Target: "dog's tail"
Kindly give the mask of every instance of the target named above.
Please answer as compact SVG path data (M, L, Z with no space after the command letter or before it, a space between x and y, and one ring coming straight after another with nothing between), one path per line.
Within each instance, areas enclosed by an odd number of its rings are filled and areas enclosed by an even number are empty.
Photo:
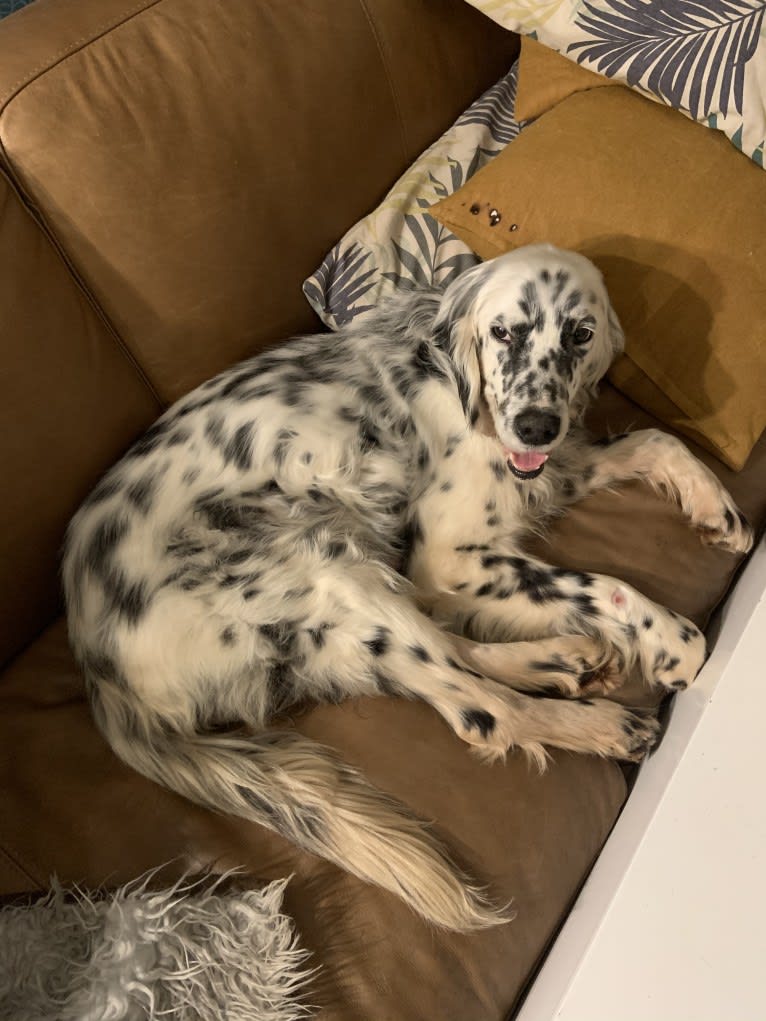
M357 771L339 760L329 749L293 732L265 731L252 737L227 734L180 734L158 729L128 694L109 685L93 693L96 720L117 755L143 775L207 808L233 814L268 827L302 848L332 862L364 880L391 891L431 923L449 930L466 931L508 922L510 913L493 907L454 862L428 828L401 803L377 790Z

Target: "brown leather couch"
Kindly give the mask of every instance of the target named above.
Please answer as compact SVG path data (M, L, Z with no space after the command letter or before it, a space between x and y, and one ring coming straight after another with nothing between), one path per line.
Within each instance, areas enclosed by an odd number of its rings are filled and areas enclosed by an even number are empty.
M336 747L373 780L423 813L500 900L514 899L518 918L506 927L468 937L431 931L395 899L291 847L264 829L198 809L133 773L117 761L93 727L67 643L58 582L58 553L67 520L103 471L168 403L223 367L283 337L319 327L301 294L300 284L347 227L376 204L396 177L482 90L508 70L518 42L460 0L40 0L0 24L0 300L3 355L0 376L1 524L0 721L0 896L44 890L51 875L89 885L121 883L164 861L172 870L241 864L257 882L293 874L285 904L320 969L309 991L323 1021L497 1021L511 1013L620 811L628 788L618 764L560 753L541 777L513 754L505 765L480 766L433 712L421 705L381 699L315 709L294 721L300 730ZM727 554L701 548L673 509L636 484L589 500L556 526L544 554L557 562L614 572L704 625L738 566ZM766 447L762 441L738 477L704 454L757 524L764 519ZM608 387L594 413L595 429L648 422L648 417Z

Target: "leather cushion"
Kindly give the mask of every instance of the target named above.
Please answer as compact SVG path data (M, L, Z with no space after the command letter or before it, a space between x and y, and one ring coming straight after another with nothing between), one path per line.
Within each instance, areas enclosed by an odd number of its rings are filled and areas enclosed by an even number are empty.
M481 934L459 937L430 931L392 896L363 884L330 865L298 851L259 827L207 812L144 780L116 761L95 730L83 699L81 681L68 650L62 621L48 632L4 674L0 683L0 785L4 801L0 815L0 844L8 864L0 873L0 893L45 886L53 870L63 879L114 885L168 860L175 874L185 868L244 866L256 881L292 874L285 905L320 970L311 990L323 1021L420 1021L425 1017L460 1017L462 1021L499 1019L512 1007L561 920L616 817L626 794L622 772L614 763L560 753L542 778L516 755L490 769L477 763L434 712L423 705L388 699L369 699L313 709L294 721L298 730L334 747L378 784L434 821L438 831L500 899L513 897L519 915L511 925ZM731 582L739 559L701 546L676 509L646 488L633 483L614 492L594 494L553 526L537 551L554 563L603 570L635 583L648 594L704 624ZM760 440L745 471L736 475L702 452L759 529L766 519L766 440ZM657 424L607 384L590 417L595 433ZM635 684L620 695L631 704L647 697Z
M511 63L519 42L458 0L435 6L425 0L353 0L212 4L204 0L39 0L3 23L0 35L0 174L0 243L6 256L0 280L4 341L0 394L0 458L5 472L0 510L0 664L14 655L60 612L58 555L67 521L98 478L169 401L218 370L280 336L318 325L301 294L300 282L328 246L380 197L403 167Z
M420 0L305 0L212 4L207 0L146 0L133 4L71 0L65 5L39 0L0 36L0 65L8 48L11 71L0 75L0 143L9 173L70 258L80 277L167 403L226 366L287 335L315 328L318 324L301 293L301 283L350 224L372 209L399 174L475 97L509 68L519 42L458 0L436 4ZM25 64L17 50L40 58L40 64ZM66 27L70 17L80 34Z
M0 665L14 655L60 612L58 556L67 522L103 470L157 415L161 408L125 350L79 292L61 258L4 180L0 177L0 249L13 255L5 260L0 277L0 303L3 325L2 370L0 374L0 463L2 467L2 497L0 505Z
M297 730L330 745L380 786L421 812L502 903L513 898L518 918L511 924L473 936L433 931L392 895L361 882L253 824L203 811L136 775L115 758L95 730L82 695L81 681L68 650L62 622L48 631L3 677L0 719L0 841L16 872L6 877L17 890L46 886L50 875L91 885L121 883L156 865L171 862L161 881L186 869L244 867L256 882L292 875L284 904L319 972L308 993L325 1021L420 1021L424 1018L459 1017L464 1021L500 1018L517 995L606 838L626 792L622 772L613 762L561 753L542 777L519 755L510 755L506 765L480 765L434 712L422 704L379 698L317 708L294 720Z

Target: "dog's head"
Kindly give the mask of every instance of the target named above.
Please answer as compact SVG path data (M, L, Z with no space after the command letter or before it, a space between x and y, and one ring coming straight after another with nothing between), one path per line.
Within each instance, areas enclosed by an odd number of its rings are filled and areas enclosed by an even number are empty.
M436 321L437 333L449 350L461 376L461 395L468 417L475 421L483 397L514 476L531 480L542 472L548 455L562 441L572 421L580 421L597 384L623 345L623 333L609 301L600 272L584 256L547 245L531 245L478 265L462 274L444 293Z

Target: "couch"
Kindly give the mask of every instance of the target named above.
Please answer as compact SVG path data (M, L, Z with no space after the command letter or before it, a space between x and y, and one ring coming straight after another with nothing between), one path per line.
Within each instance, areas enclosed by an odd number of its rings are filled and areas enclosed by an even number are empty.
M631 773L613 762L558 752L541 776L519 755L488 768L476 762L436 715L423 705L382 698L311 709L294 720L296 729L334 747L375 782L423 814L500 901L514 900L516 921L472 936L432 931L394 898L288 845L269 830L199 809L135 774L116 759L92 724L78 672L68 649L58 578L60 544L68 519L102 473L169 403L217 371L296 332L320 329L301 292L301 283L348 226L374 206L399 174L515 57L519 41L459 0L89 0L38 0L0 25L0 282L3 347L0 410L3 483L0 570L0 895L8 900L47 889L52 875L88 886L115 886L167 862L166 875L191 869L243 867L253 885L291 875L284 904L317 970L308 991L322 1021L498 1020L512 1015L626 801ZM737 559L699 545L676 510L636 483L586 500L541 540L538 549L554 562L615 573L704 626L735 575ZM766 518L766 444L762 440L738 475L700 451L757 526ZM590 419L594 432L652 423L651 417L607 385ZM617 696L636 703L647 696L634 685Z

